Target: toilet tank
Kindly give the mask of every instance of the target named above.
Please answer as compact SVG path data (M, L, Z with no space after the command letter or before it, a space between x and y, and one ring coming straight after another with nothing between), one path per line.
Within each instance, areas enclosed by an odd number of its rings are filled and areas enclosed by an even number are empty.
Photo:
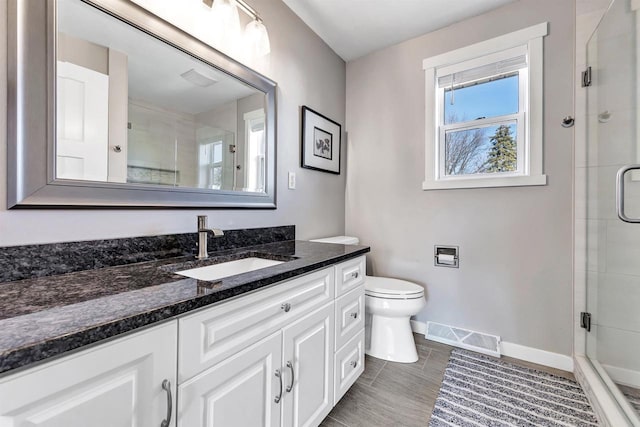
M359 240L357 237L345 236L335 236L331 237L309 240L315 242L329 243L349 245L355 245L359 244Z

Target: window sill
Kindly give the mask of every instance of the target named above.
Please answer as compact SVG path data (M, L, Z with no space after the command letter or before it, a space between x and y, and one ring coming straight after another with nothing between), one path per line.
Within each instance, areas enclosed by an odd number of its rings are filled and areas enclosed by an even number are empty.
M546 175L538 175L534 176L520 176L488 178L469 178L453 179L434 181L424 181L422 185L422 190L464 189L465 188L486 188L499 187L522 186L536 186L547 185L547 179Z

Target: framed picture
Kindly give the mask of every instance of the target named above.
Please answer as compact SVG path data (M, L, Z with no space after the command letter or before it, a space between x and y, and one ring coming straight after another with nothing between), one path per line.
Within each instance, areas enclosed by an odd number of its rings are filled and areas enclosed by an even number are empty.
M336 174L340 174L341 134L341 125L317 112L305 106L302 106L302 147L301 151L302 167Z

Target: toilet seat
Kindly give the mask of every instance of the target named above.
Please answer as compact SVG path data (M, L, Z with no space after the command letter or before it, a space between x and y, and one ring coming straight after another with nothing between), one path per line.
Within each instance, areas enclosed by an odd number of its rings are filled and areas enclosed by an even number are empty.
M420 286L414 283L398 279L379 277L367 276L365 282L365 295L373 297L388 299L416 299L424 297L424 289Z

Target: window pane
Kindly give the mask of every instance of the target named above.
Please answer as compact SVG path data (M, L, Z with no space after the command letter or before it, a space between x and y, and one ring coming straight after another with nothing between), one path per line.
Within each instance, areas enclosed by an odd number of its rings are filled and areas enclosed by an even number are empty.
M519 108L518 95L519 89L518 74L492 81L487 81L464 87L451 89L446 87L444 97L444 119L446 124L475 120L481 118L488 118L517 113Z
M459 175L485 173L517 172L517 153L516 122L508 122L499 125L454 131L446 131L445 136L445 175Z
M220 142L215 144L213 148L213 163L218 163L222 162L222 142L220 141Z

